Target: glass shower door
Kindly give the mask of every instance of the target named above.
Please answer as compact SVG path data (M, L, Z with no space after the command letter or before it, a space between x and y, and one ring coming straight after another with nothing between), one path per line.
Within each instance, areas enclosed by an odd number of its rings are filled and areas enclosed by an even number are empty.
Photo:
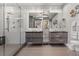
M8 3L6 4L5 5L5 34L6 38L5 45L5 55L12 55L16 54L14 53L17 52L17 51L20 47L20 40L21 42L20 33L20 9L18 5L14 3L13 4L11 3L12 4Z
M4 19L4 8L3 4L0 3L0 56L3 56L4 54L4 46L5 42L4 29L4 21L3 23Z
M20 11L20 41L21 47L24 46L25 42L26 43L25 39L25 35L24 26L24 22L26 15L25 11L26 13L26 9L19 5L18 4Z

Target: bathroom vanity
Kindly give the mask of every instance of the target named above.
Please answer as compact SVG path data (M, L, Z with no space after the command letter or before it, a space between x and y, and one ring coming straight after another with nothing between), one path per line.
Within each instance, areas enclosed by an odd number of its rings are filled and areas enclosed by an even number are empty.
M67 43L68 33L63 31L57 31L53 32L49 32L49 41L45 43L58 44L66 44ZM26 32L26 42L28 43L37 44L41 44L46 42L43 42L43 32L41 31L37 32Z
M68 33L63 31L56 31L54 32L50 32L49 37L49 43L55 44L59 44L57 43L63 44L67 43Z
M43 40L43 32L41 31L39 32L26 32L26 41L27 43L38 44L42 44Z
M26 38L26 42L29 43L41 43L39 44L44 43L60 44L59 43L63 44L67 43L68 33L66 31L66 19L64 18L62 18L62 13L54 13L44 12L42 16L41 12L36 13L38 12L34 13L36 12L29 12L28 22L27 26L28 25L26 32L25 30Z

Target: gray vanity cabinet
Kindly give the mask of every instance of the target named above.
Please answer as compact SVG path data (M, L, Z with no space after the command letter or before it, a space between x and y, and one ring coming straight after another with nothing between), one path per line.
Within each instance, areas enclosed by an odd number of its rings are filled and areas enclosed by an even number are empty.
M50 32L49 35L49 42L47 43L58 44L60 43L63 44L67 43L68 35L68 33L66 32ZM43 40L43 32L26 32L26 42L29 43L36 44L40 44L44 43Z
M66 32L50 32L49 37L49 43L55 43L53 44L57 43L56 44L60 43L64 43L62 44L67 43L68 33Z
M38 44L39 43L40 45L43 41L43 32L26 32L26 41L27 43Z

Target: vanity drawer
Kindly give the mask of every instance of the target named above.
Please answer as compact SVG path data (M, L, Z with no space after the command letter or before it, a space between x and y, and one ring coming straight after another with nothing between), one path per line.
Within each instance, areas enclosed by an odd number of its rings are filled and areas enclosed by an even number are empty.
M41 38L36 38L32 39L32 42L43 42L43 39Z
M52 37L67 37L67 33L50 33L49 36Z
M62 38L52 38L50 41L50 42L55 43L66 43L67 42L66 39Z
M32 33L26 33L26 37L32 37Z
M50 32L49 37L49 41L52 43L64 43L62 44L67 43L68 35L68 33L66 32Z
M32 42L32 38L30 37L26 37L26 42Z
M43 33L32 33L32 36L35 37L43 37Z
M30 37L32 38L28 37L26 38L27 40L27 42L43 42L43 38L41 37Z
M26 37L43 37L43 32L26 32Z

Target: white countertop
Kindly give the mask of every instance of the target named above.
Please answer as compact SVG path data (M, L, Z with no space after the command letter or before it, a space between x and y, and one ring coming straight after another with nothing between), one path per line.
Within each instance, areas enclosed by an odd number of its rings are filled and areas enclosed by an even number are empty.
M39 28L38 28L30 28L25 31L27 32L39 32L43 30Z
M29 32L37 32L44 31L42 29L38 28L28 28L28 29L24 31ZM59 30L53 29L49 29L49 32L61 32L59 31L68 32L65 30Z

